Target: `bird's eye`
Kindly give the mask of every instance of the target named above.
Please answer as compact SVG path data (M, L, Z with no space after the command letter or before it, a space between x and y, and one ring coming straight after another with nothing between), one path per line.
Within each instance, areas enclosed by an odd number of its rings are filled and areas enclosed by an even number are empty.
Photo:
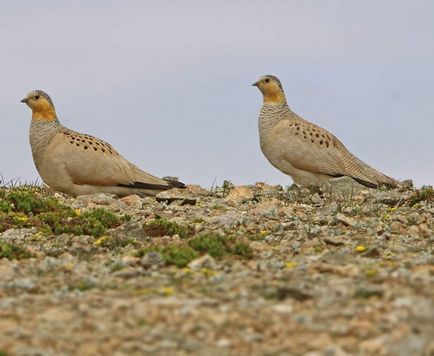
M39 95L35 95L34 98L35 99L37 100L41 97Z
M265 83L269 83L270 81L269 77L268 79L267 77L265 80Z

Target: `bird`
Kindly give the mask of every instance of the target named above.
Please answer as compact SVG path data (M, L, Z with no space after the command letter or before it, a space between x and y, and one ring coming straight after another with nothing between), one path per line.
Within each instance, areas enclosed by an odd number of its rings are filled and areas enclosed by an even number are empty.
M62 192L75 197L81 195L100 193L110 193L121 197L136 194L140 196L154 196L160 192L172 188L185 188L184 184L175 180L161 179L143 171L126 159L108 143L91 135L80 133L63 126L58 119L53 101L48 94L41 90L35 90L30 92L20 101L28 105L32 111L32 118L29 133L29 138L33 159L37 170L43 181L50 187L56 191Z
M371 188L378 188L383 185L394 187L398 185L398 181L374 169L351 153L338 138L326 130L302 118L289 108L281 82L275 75L263 75L253 85L260 90L263 96L263 105L260 111L258 123L260 144L261 150L270 163L280 171L292 177L294 183L303 187L320 186L334 178L348 176L364 186Z

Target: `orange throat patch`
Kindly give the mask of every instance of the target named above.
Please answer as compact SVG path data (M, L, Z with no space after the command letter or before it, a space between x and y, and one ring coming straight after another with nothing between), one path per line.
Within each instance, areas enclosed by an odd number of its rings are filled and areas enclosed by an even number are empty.
M32 109L32 120L49 121L55 121L57 118L57 116L54 108L50 107L43 107L45 108Z
M264 96L264 103L271 104L285 104L286 102L286 100L284 94L281 92L275 92L271 93L265 93Z

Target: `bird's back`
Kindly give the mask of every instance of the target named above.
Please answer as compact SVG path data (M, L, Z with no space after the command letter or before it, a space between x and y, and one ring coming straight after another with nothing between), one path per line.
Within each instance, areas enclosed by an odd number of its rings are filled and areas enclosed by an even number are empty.
M371 167L356 157L332 134L326 130L304 119L291 110L286 104L278 105L265 105L261 109L259 120L259 127L261 147L264 153L272 164L283 171L282 167L285 166L287 174L294 175L301 172L323 176L325 175L330 177L349 176L369 187L376 187L381 184L396 186L398 182ZM283 165L284 160L289 165ZM279 144L283 147L275 147Z

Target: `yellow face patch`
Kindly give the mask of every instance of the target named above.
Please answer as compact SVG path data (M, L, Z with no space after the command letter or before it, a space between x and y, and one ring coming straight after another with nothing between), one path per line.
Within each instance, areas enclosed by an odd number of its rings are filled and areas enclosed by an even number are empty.
M35 120L53 121L57 119L57 117L54 106L47 100L44 97L40 96L38 97L30 97L26 102L28 106L32 109L32 119Z
M265 79L264 80L260 80L257 84L258 89L259 88L263 95L264 99L264 103L278 104L282 104L286 103L286 101L284 93L282 89L279 85L275 80Z

